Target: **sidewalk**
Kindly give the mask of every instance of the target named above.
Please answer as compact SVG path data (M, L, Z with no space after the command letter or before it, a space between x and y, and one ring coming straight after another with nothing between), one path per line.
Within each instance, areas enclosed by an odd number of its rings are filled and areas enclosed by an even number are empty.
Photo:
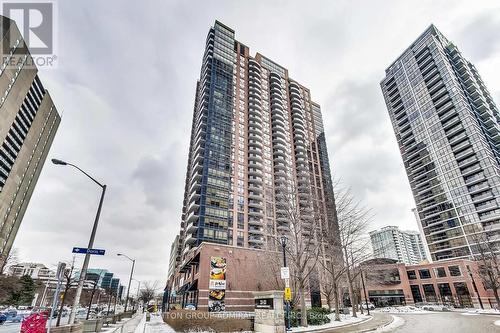
M143 316L142 314L136 314L134 317L126 319L116 323L117 324L110 324L108 328L108 326L103 326L101 333L133 333L140 323Z
M153 314L151 314L151 318L149 322L145 322L144 331L138 333L175 333L175 330L167 324L163 322L163 319L161 315Z
M373 318L371 320L356 324L341 327L334 329L325 330L324 332L333 333L345 333L364 332L368 332L373 331L379 328L387 325L391 323L393 319L391 315L386 313L372 312L371 314Z

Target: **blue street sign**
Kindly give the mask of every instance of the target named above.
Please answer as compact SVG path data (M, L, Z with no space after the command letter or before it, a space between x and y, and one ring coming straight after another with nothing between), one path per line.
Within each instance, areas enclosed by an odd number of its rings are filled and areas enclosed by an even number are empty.
M74 247L72 253L83 254L99 255L105 255L105 250L101 249L90 249L84 248Z

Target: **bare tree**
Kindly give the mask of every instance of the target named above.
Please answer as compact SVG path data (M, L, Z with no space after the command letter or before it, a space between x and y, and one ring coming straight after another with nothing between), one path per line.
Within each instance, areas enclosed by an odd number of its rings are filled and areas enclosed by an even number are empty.
M477 228L476 232L470 236L471 240L475 244L471 247L476 251L473 256L477 263L477 272L481 277L486 288L492 289L494 294L497 305L497 307L500 306L500 299L498 291L500 287L500 262L498 256L499 249L497 243L499 239L498 237L492 237L488 234L488 230L480 230Z
M339 235L332 232L325 232L323 234L322 257L320 261L320 276L322 288L321 290L327 301L330 312L334 307L335 313L335 320L340 322L340 289L345 272L346 272L341 249Z
M139 300L143 302L144 306L144 308L146 308L149 302L154 299L159 288L158 286L158 282L156 281L154 282L145 282L141 289L139 293Z
M64 289L62 298L58 313L57 319L56 326L59 326L60 324L61 319L64 306L65 303L68 297L69 292L75 281L73 277L74 261L73 259L71 266L70 267L65 269L63 273L64 285Z
M297 174L297 187L286 177L276 179L279 183L276 189L276 219L278 223L278 230L280 234L288 236L288 243L286 249L290 264L290 274L292 285L296 291L294 294L294 301L300 303L301 317L301 326L307 326L307 314L305 298L305 293L309 286L309 279L312 273L316 268L320 252L320 247L317 235L318 231L314 214L309 178L307 173L302 172Z
M367 229L372 217L371 211L365 207L353 197L350 189L341 187L338 181L335 187L336 204L340 238L346 282L353 311L352 316L357 318L357 300L355 286L355 280L360 271L355 269L358 265L369 257L368 248L369 240L366 235Z

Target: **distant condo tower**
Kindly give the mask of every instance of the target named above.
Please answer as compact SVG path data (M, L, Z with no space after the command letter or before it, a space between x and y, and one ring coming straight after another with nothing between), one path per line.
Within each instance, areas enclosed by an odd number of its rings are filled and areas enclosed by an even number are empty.
M500 238L500 180L499 176L500 146L500 114L474 65L465 59L454 44L447 40L432 24L399 58L386 69L386 77L380 83L417 207L416 211L433 260L470 257L477 253L477 244L486 241L498 250Z
M37 74L37 70L15 22L4 16L0 16L1 26L0 26L2 54L3 63L0 68L0 243L0 267L4 267L34 189L56 132L60 122L60 117L48 93L43 86Z

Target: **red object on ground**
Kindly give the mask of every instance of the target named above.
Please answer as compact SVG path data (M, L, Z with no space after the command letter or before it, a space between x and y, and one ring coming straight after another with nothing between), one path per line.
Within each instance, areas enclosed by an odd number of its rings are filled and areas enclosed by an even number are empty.
M21 330L20 333L45 333L46 329L46 325L48 316L48 312L39 312L41 313L36 313L29 316L24 319L21 326Z

